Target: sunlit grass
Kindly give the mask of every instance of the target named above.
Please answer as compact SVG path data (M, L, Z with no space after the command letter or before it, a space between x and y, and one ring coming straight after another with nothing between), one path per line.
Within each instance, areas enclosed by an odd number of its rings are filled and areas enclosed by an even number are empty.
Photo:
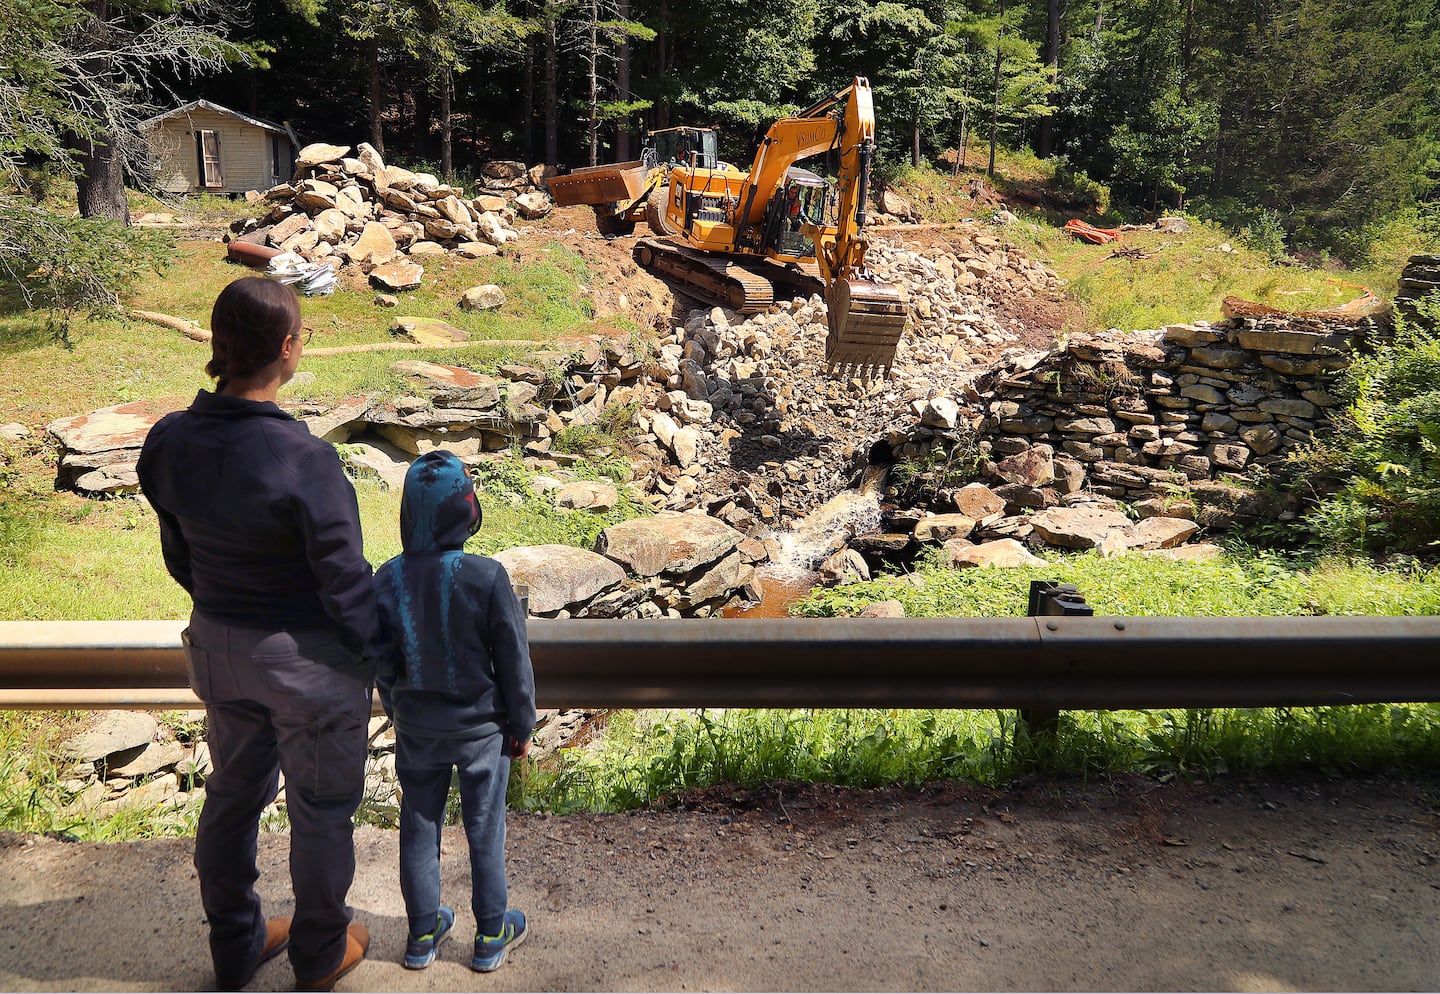
M604 738L584 749L568 750L541 764L526 763L512 775L510 803L525 809L564 812L580 810L614 811L664 802L686 790L722 784L751 787L777 782L814 781L857 787L898 786L913 787L950 779L1000 788L1017 776L1037 773L1095 776L1137 772L1158 777L1206 777L1236 771L1267 772L1318 771L1334 775L1432 769L1440 757L1440 704L1312 708L1216 709L1064 712L1053 741L1029 739L1010 710L748 709L609 713Z

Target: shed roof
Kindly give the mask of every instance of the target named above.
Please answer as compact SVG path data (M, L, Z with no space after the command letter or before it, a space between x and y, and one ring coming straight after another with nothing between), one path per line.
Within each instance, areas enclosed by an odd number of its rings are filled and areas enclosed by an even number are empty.
M248 124L282 135L288 135L288 131L284 126L253 117L203 99L198 99L140 122L142 126L156 124L166 119L184 114L195 109L203 109L231 116Z

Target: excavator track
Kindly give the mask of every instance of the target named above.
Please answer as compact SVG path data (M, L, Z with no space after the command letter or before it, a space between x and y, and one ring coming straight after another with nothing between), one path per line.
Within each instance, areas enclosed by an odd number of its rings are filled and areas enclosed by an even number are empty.
M696 251L667 240L647 238L638 240L633 251L636 261L647 270L664 276L681 284L689 292L703 299L714 302L743 314L756 313L767 309L775 300L774 287L771 280L756 272L754 264L743 264L730 257Z

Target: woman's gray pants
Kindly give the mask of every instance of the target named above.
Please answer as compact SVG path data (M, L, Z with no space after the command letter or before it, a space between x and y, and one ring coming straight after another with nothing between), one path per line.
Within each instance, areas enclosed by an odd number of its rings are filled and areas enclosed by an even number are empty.
M218 990L232 989L247 980L266 940L265 918L255 889L258 824L264 808L276 798L281 770L285 778L285 800L290 826L290 870L295 902L288 954L300 986L327 976L343 959L351 910L345 900L355 872L352 817L362 797L373 672L330 631L272 631L226 625L195 612L183 637L191 686L206 706L213 771L206 781L206 796L197 831L195 858L203 906L211 928L210 943Z

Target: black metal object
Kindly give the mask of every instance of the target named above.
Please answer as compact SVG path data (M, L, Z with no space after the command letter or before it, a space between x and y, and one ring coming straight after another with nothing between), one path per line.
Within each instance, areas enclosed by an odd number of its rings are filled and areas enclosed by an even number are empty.
M1440 618L1109 618L1059 615L1000 619L772 619L615 621L531 619L530 640L540 707L853 707L1059 709L1288 706L1440 701ZM63 691L86 692L86 707L148 706L120 701L121 692L186 687L179 637L184 622L0 622L0 707L63 707ZM94 699L105 690L117 691L116 704Z
M1049 616L1070 617L1092 617L1094 612L1074 585L1045 580L1031 580L1027 613L1031 617ZM1033 738L1053 738L1058 727L1059 707L1021 708L1019 714L1020 724L1016 730L1017 735L1028 734Z
M1027 613L1030 616L1093 616L1094 612L1074 584L1062 584L1055 581L1031 580Z

